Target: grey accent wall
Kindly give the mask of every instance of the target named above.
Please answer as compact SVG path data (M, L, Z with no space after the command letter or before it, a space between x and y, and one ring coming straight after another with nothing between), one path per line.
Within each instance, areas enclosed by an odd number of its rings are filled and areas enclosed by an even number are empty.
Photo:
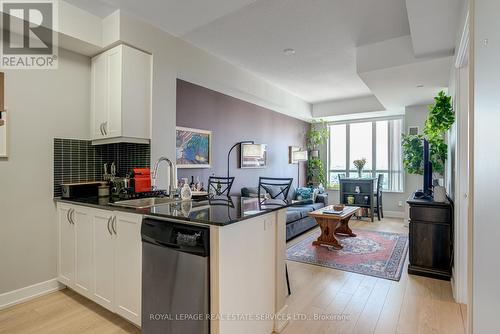
M257 186L259 176L278 177L294 177L294 187L297 181L297 164L288 164L288 146L299 146L305 148L305 138L310 125L306 122L255 105L182 80L177 80L177 108L176 112L177 126L188 127L213 131L212 156L213 163L211 169L178 169L178 178L195 176L206 184L210 175L225 176L227 172L227 152L234 143L244 140L253 140L257 143L267 144L268 152L268 167L263 169L238 169L239 149L233 150L230 161L230 175L235 177L232 193L238 193L243 186ZM300 178L301 184L305 184L305 177L306 163L300 163L301 174Z

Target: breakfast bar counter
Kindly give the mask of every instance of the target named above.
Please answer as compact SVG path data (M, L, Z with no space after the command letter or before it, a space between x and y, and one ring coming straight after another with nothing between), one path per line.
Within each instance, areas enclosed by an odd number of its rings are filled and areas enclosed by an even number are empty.
M287 294L285 268L286 234L286 217L287 207L302 204L296 201L273 200L245 197L212 197L199 201L176 201L146 208L124 208L116 205L108 198L56 199L59 215L60 254L59 281L79 292L80 282L73 282L71 272L75 266L66 266L64 254L68 254L66 239L75 223L77 235L88 223L90 234L92 224L99 226L104 235L109 232L110 238L120 240L125 232L129 235L129 243L121 246L126 253L119 263L128 274L117 276L130 282L123 294L129 294L126 300L130 301L126 313L122 312L125 308L119 308L116 312L138 325L144 324L144 318L148 319L152 314L143 314L140 292L140 281L147 282L152 276L144 276L143 266L146 254L141 246L141 223L156 227L157 231L165 230L169 224L183 224L207 229L209 236L208 268L209 286L209 325L211 334L247 333L268 334L281 332L288 322L285 303ZM95 238L96 242L101 239L101 231ZM96 295L90 294L91 300Z

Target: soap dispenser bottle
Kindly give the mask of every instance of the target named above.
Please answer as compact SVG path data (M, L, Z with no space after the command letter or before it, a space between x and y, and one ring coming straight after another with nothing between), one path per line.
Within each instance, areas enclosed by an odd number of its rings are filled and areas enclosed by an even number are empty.
M184 184L181 190L181 199L184 200L188 200L192 198L192 192L188 182L188 178L184 178Z

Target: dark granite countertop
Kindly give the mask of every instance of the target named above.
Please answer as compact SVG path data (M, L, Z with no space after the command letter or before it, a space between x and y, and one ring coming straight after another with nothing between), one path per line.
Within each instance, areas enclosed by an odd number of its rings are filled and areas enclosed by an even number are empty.
M62 198L54 198L56 202L87 206L100 209L119 211L138 214L166 219L175 219L190 222L211 225L224 226L282 209L291 206L303 204L299 201L277 200L266 200L260 204L258 198L233 196L227 197L212 197L208 199L181 201L165 204L158 205L153 207L137 209L120 207L112 205L113 201L110 197L101 198L97 197L76 198L72 199Z

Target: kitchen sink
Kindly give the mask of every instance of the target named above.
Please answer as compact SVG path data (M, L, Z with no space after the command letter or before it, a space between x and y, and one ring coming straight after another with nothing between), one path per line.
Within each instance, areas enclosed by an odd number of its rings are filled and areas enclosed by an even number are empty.
M127 200L117 201L113 203L110 203L110 205L121 207L132 208L139 209L148 208L160 205L164 205L182 201L182 199L177 198L173 199L166 197L151 197L147 198L143 198Z

